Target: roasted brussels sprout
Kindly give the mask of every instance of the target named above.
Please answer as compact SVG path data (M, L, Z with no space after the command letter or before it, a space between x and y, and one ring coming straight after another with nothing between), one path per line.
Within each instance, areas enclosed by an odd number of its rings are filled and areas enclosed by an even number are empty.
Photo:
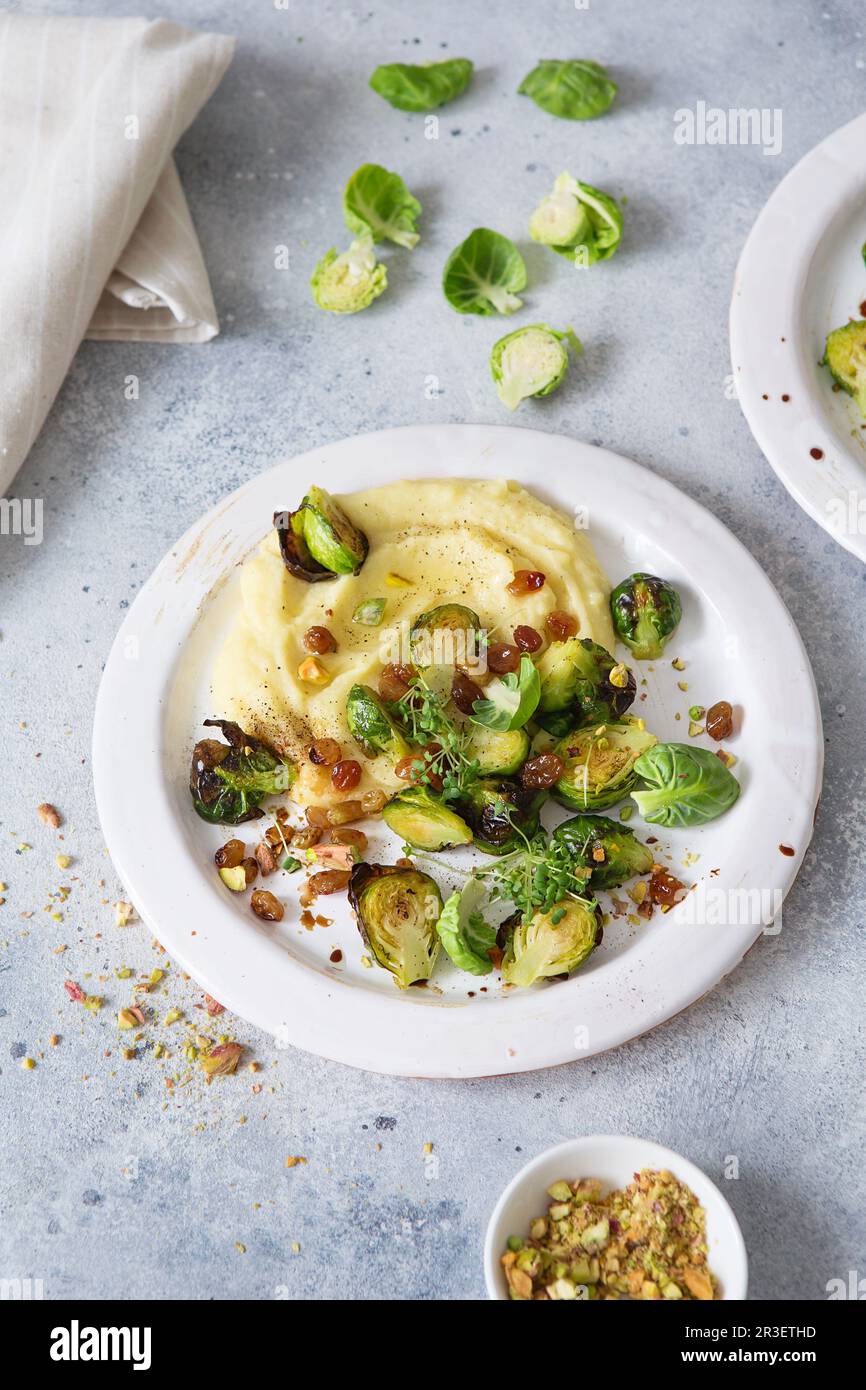
M628 795L636 781L635 764L637 759L658 741L654 735L640 728L638 721L604 724L595 728L576 730L566 735L554 748L564 765L564 772L552 791L554 798L567 808L578 811L595 811L611 806Z
M300 513L285 510L274 513L273 524L277 532L281 556L288 571L294 577L309 583L335 579L337 575L314 559L306 543L303 532L303 521Z
M670 583L652 575L638 572L628 577L613 590L610 601L613 624L618 635L639 660L659 659L667 642L679 624L682 614L681 601L677 591Z
M830 333L827 339L823 362L827 365L835 381L856 400L862 415L866 418L866 320L857 320L846 324Z
M528 755L530 744L529 736L524 728L500 732L472 723L465 749L466 758L476 763L480 777L501 776L511 776L519 770Z
M462 604L448 602L420 615L414 622L410 636L411 653L414 664L422 669L432 666L447 666L472 669L480 660L482 635L480 619L477 613Z
M502 963L502 978L505 983L525 987L542 979L563 978L582 965L601 940L602 933L600 912L596 904L567 897L546 912L538 912L526 921L517 920L510 933Z
M620 717L629 709L635 697L636 685L633 673L602 647L590 639L573 637L561 642L552 642L537 664L541 680L541 696L536 713L537 722L550 732L561 735L573 728L593 725Z
M499 856L522 846L526 842L521 836L529 838L538 830L540 809L546 798L546 793L527 791L518 782L505 778L487 778L473 782L465 796L458 803L459 809L473 831L475 847L486 853Z
M368 686L356 683L349 691L346 706L346 716L349 731L369 758L385 753L396 763L409 754L409 747L380 697Z
M218 727L229 742L224 743L214 739L203 739L196 743L191 759L190 786L194 807L199 816L212 823L237 824L262 817L260 803L264 797L286 791L290 788L298 772L293 764L284 762L276 751L263 741L247 734L234 722L215 719L204 720L205 727Z
M635 876L648 873L652 869L653 857L651 850L638 839L632 830L622 823L600 815L579 815L561 823L552 834L554 840L568 845L578 862L591 871L590 882L592 889L614 889Z
M308 550L316 562L335 574L358 574L368 553L368 542L366 537L352 522L328 492L317 486L312 486L304 497L297 513Z
M349 900L355 913L360 933L378 963L390 972L399 988L404 989L416 983L430 978L440 947L436 926L443 909L441 894L434 880L424 873L413 869L362 863L353 867L348 888Z
M472 831L465 821L423 786L408 788L395 796L384 805L382 816L389 828L413 848L433 852L471 843L473 838Z

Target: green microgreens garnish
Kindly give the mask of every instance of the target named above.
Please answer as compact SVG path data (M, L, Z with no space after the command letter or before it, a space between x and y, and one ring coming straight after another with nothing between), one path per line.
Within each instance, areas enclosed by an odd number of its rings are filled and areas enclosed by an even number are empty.
M548 912L568 896L593 908L596 900L585 893L590 871L577 863L574 846L548 837L544 831L539 831L529 839L514 822L509 808L503 803L495 806L496 813L508 816L513 828L523 841L522 847L498 859L494 866L475 870L475 875L489 885L490 901L504 900L511 902L525 920L537 912Z
M411 743L418 745L436 745L436 750L419 757L413 765L416 783L426 784L446 801L456 800L465 794L468 788L479 776L479 763L465 755L469 734L467 726L453 719L447 709L449 698L430 687L422 672L417 672L407 693L389 707L401 722Z

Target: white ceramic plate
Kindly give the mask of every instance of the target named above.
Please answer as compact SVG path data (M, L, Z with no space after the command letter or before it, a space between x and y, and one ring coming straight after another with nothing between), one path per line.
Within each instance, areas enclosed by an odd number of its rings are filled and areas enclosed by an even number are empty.
M788 891L808 844L821 780L822 734L814 683L800 639L785 608L756 562L714 517L661 479L619 456L568 439L510 427L422 426L366 435L317 449L265 472L215 507L167 555L129 610L107 663L96 709L93 770L100 816L110 855L143 919L172 955L212 996L286 1043L368 1070L424 1076L472 1076L533 1069L604 1050L655 1026L699 998L740 960ZM319 900L334 924L308 932L298 924L297 881L285 880L286 917L270 927L223 887L212 866L212 853L228 834L194 815L187 786L189 757L204 717L223 713L209 708L209 670L237 599L237 564L266 533L274 510L295 504L312 479L337 493L415 476L508 477L568 511L586 508L594 545L613 584L638 567L670 577L683 593L684 619L669 657L682 656L688 671L677 673L666 658L647 674L648 701L635 705L661 739L687 738L686 706L726 698L744 711L742 731L733 743L744 794L733 811L698 831L659 831L657 853L670 843L677 876L714 889L714 925L689 922L684 904L638 928L615 921L586 966L567 982L504 994L492 976L479 981L439 961L433 989L398 992L385 971L362 968L362 945L344 898ZM398 842L384 830L372 835L370 857L393 863ZM701 856L688 870L677 867L686 852ZM339 966L328 961L335 946L344 952ZM677 691L676 680L689 680L689 694Z
M520 1170L502 1194L490 1218L485 1239L484 1260L486 1285L490 1299L508 1301L508 1290L499 1259L510 1235L525 1236L532 1219L545 1213L550 1200L546 1189L559 1179L573 1181L585 1177L599 1178L608 1190L629 1185L634 1173L644 1168L667 1169L691 1188L705 1210L709 1267L718 1280L723 1301L745 1300L747 1291L747 1255L741 1231L731 1207L711 1180L689 1160L655 1142L629 1136L598 1135L575 1138L543 1152Z
M859 307L866 299L866 271L860 251L866 240L866 118L865 114L831 135L803 158L778 186L759 216L746 243L735 276L730 316L731 351L735 385L744 414L763 453L798 504L845 547L866 562L866 425L851 397L834 389L828 370L820 365L827 334L852 318L866 317Z

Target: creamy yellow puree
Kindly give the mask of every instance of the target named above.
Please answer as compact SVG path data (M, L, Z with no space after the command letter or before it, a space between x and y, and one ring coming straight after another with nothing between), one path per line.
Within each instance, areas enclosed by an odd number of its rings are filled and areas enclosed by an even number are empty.
M241 568L241 607L216 663L212 683L213 715L234 720L298 761L301 773L291 795L301 804L327 804L345 798L333 792L328 771L311 765L305 753L312 738L333 737L365 768L361 786L349 796L377 786L389 792L401 786L385 758L366 760L349 733L345 717L346 694L356 681L375 687L384 662L401 658L394 648L401 626L406 632L418 615L444 602L462 603L477 611L491 641L511 641L514 625L527 623L544 633L547 613L562 608L578 619L581 633L612 651L615 643L608 609L609 587L585 531L576 529L568 515L544 504L515 482L454 479L404 481L336 498L353 523L367 534L370 550L359 575L310 584L291 576L281 560L276 533L272 531ZM298 668L307 655L302 636L313 625L327 627L338 643L337 651L318 658L330 676L327 686L314 685L299 679ZM517 569L541 570L547 578L542 590L517 598L505 589ZM358 604L375 597L387 600L382 624L376 629L352 622ZM410 581L410 587L394 587L388 575Z

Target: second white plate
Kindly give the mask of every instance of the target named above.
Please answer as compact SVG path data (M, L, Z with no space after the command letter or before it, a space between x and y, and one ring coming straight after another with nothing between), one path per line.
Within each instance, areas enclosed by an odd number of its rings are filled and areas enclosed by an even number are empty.
M802 159L773 192L749 235L736 272L730 312L731 351L735 385L743 412L763 453L797 503L844 547L866 562L866 424L850 396L834 389L830 373L821 365L827 334L852 318L866 318L866 270L860 249L866 244L866 118L865 114L829 136Z
M809 844L822 770L822 731L813 678L798 634L780 599L758 565L716 518L664 481L624 458L576 441L512 427L421 426L356 437L284 461L214 507L168 554L135 600L114 643L100 689L94 732L94 774L100 818L111 857L143 919L169 952L213 997L286 1043L362 1068L398 1074L459 1077L527 1070L571 1060L615 1046L681 1011L732 969L778 910ZM211 856L227 834L195 817L187 788L189 755L209 714L209 671L236 600L237 564L267 531L274 510L296 504L311 480L339 494L408 477L513 478L569 513L588 517L591 538L612 584L639 567L671 578L683 595L684 619L666 659L640 670L648 700L636 706L661 739L687 741L688 704L728 699L743 712L742 732L732 744L743 794L731 812L700 830L664 831L631 822L640 835L657 833L656 855L670 854L673 873L707 893L710 906L695 920L695 896L637 928L622 918L607 926L603 945L570 981L503 994L491 976L481 981L437 964L434 988L398 992L384 970L363 968L361 942L345 900L325 899L332 925L309 932L300 925L295 887L286 884L287 915L279 926L266 926L220 884ZM375 834L369 855L391 862L400 851L394 836ZM675 655L686 661L685 673L670 668Z

